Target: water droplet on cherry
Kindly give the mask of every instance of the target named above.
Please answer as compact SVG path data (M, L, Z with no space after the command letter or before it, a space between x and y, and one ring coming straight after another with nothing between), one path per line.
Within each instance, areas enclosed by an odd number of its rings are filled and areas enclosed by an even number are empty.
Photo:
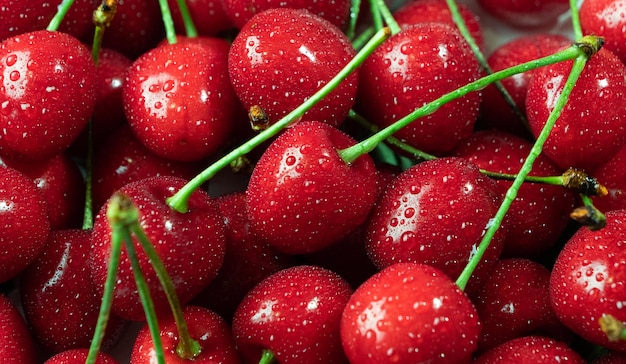
M6 61L6 65L9 66L9 67L14 65L17 61L17 55L13 54L11 54L7 56Z

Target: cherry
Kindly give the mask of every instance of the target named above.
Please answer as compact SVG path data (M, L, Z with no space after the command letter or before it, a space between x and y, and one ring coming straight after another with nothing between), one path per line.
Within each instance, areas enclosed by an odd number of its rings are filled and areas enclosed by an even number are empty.
M626 24L626 3L622 0L585 0L579 9L581 26L584 34L595 34L600 35L605 39L604 47L617 55L622 61L626 63L626 42L623 35Z
M3 362L9 364L33 364L37 363L37 354L36 347L27 326L16 305L4 294L0 294L0 356Z
M477 313L469 299L446 274L433 267L421 264L409 263L398 263L385 268L358 287L348 302L341 320L341 337L344 349L351 363L420 363L424 362L459 363L468 362L476 348L479 338L480 326Z
M282 0L263 0L244 1L242 0L224 0L223 3L226 14L236 27L240 29L255 15L266 10L280 8L305 9L316 15L325 19L337 27L341 29L349 18L351 1L341 0L337 1L331 0L325 0L312 2L303 0L290 0L286 1Z
M508 363L515 364L538 363L536 364L561 363L565 362L576 364L582 364L586 362L573 350L563 343L546 337L536 336L527 336L511 340L496 347L477 358L473 363L480 364L485 364Z
M0 254L0 282L5 282L13 278L28 266L44 248L50 229L50 225L47 213L47 207L42 195L32 180L16 170L9 167L0 167L0 226L2 226L2 235L0 239L0 250L4 253Z
M435 160L423 162L406 170L393 181L382 194L371 213L367 227L366 248L370 257L379 268L384 268L399 262L411 262L429 264L443 271L452 279L456 279L474 252L490 220L498 209L500 198L495 183L481 174L475 165L460 158L441 158ZM505 235L502 229L491 244L477 270L470 281L470 290L475 290L490 271L500 254Z
M278 8L264 11L254 16L241 30L233 41L229 54L229 71L233 88L246 109L257 105L266 113L270 123L275 122L306 100L338 73L355 56L355 51L345 35L335 26L324 19L305 10ZM357 74L353 73L326 97L303 116L302 120L322 121L337 126L343 121L353 104L357 86Z
M176 348L179 341L177 327L172 317L168 317L159 321L159 333L162 343L166 363L187 363L208 364L212 363L239 364L241 360L235 346L231 330L223 318L209 310L194 306L186 306L183 311L184 316L192 338L200 342L201 350L199 355L190 360L181 358L176 352ZM130 364L156 363L154 345L147 325L143 325L138 334L133 347L130 360Z
M546 0L542 1L528 0L478 0L478 4L491 15L501 21L511 26L525 28L535 28L550 24L556 23L557 18L569 9L569 0Z
M594 199L594 205L601 211L605 211L622 209L626 209L626 145L624 145L617 153L603 164L594 172L594 176L608 189L609 195Z
M359 72L359 83L357 107L365 117L380 127L385 127L427 103L459 87L475 80L479 77L479 66L467 44L456 30L447 24L431 22L414 25L393 36L374 52L363 64ZM435 112L412 123L395 134L401 140L428 153L438 153L449 152L461 139L470 135L477 117L480 98L480 93L472 93L445 105Z
M314 266L302 265L280 271L266 278L251 290L242 301L235 312L232 328L236 344L245 361L251 363L259 362L263 350L270 350L278 362L287 364L292 363L343 363L345 359L341 345L339 328L342 312L352 292L348 283L334 272Z
M186 2L192 19L199 35L204 36L216 36L234 27L226 12L225 6L223 1L209 0L187 0ZM184 22L177 5L177 1L172 0L168 0L172 14L175 27L178 34L183 34L185 29Z
M225 143L232 129L236 97L231 88L228 77L227 64L228 44L223 40L215 38L204 38L193 42L180 42L173 44L163 44L144 54L135 61L129 71L123 89L123 96L125 111L130 126L140 141L155 154L168 159L183 161L196 161L207 157L218 151Z
M302 254L317 251L336 243L364 222L378 194L376 169L370 156L364 155L348 165L340 156L338 150L356 144L355 140L326 123L310 121L298 123L281 134L267 149L256 165L246 191L247 209L253 231L277 250L291 254Z
M574 206L573 194L563 187L540 184L525 183L521 187L503 222L508 231L502 255L521 257L537 257L554 245L566 228L569 221L569 214ZM481 168L491 172L511 174L517 174L533 145L526 140L503 132L491 131L481 131L474 134L461 142L452 154L467 159ZM534 176L557 176L561 174L560 169L547 157L540 155L536 161L530 174ZM498 190L503 198L511 184L510 181L501 180L496 182Z
M546 155L562 168L576 167L581 168L590 173L602 162L613 156L626 141L626 126L622 121L626 116L626 67L612 52L602 49L590 59L573 89L568 102L563 110L543 148ZM534 135L538 135L545 123L557 97L563 88L572 65L572 62L561 62L540 69L535 72L528 88L526 107L529 124Z
M626 350L626 340L610 341L598 322L604 315L609 314L622 321L626 321L623 307L626 300L624 293L624 285L626 281L626 258L624 249L626 232L626 210L614 210L606 213L606 226L598 231L592 231L586 228L580 228L568 241L555 261L550 280L550 297L553 308L560 321L580 336L592 343L622 351Z
M538 33L540 34L523 35L508 42L495 49L487 61L493 71L498 71L551 54L572 43L569 39L562 35ZM479 124L485 128L495 128L528 138L531 137L529 127L522 122L505 100L500 91L493 84L484 89L481 107L481 117ZM512 76L501 81L521 113L525 116L526 104L526 96L530 80L534 71L529 71Z
M21 156L31 159L44 159L65 150L76 138L86 125L95 105L95 68L89 50L75 38L65 33L53 31L35 31L7 39L0 44L0 122L4 130L0 143L0 149L4 155Z
M185 304L205 287L216 275L224 257L224 222L215 203L204 191L196 190L189 199L189 212L183 214L171 209L165 202L167 198L185 185L186 181L177 177L163 176L149 178L125 185L120 191L134 203L139 213L139 224L163 261L165 268L171 277L181 304ZM117 275L118 278L114 294L112 312L127 320L144 321L143 309L137 291L128 256L123 250ZM111 228L107 216L108 201L95 218L92 240L92 248L90 260L92 278L101 294L106 280L111 248ZM140 266L148 285L158 315L169 311L168 302L148 259L143 250L137 253Z
M57 354L53 356L44 362L44 364L81 364L85 363L88 355L88 349L80 348L76 349L70 349ZM118 361L109 355L103 352L99 352L96 359L95 364L118 364Z

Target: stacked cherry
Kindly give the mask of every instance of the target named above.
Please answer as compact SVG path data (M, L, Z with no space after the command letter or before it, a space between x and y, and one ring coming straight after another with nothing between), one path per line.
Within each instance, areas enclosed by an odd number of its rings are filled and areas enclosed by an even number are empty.
M343 1L105 1L83 0L57 8L41 1L0 0L0 179L0 283L1 360L8 363L218 362L223 363L483 363L624 362L626 354L626 64L626 2L619 0L584 0L572 37L549 31L569 8L569 1L478 1L414 0L392 5ZM489 44L488 21L521 35L497 47ZM93 9L111 18L96 24L96 38L91 23ZM497 76L516 67L512 77Z

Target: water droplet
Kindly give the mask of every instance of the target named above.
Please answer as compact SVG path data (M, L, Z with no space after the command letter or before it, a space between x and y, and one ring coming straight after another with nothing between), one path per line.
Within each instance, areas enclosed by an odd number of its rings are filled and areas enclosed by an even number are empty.
M594 270L593 268L589 268L585 271L585 275L588 277L590 277L592 274L593 276Z
M405 210L404 215L406 218L410 218L414 216L415 214L415 209L411 207L410 207Z
M158 84L153 84L149 86L148 91L155 93L160 91L159 88Z
M171 91L175 86L175 82L172 80L167 80L163 85L163 91L166 92Z
M163 104L160 102L158 101L154 103L154 107L155 109L159 109L163 107Z
M603 273L597 273L596 275L596 279L598 282L602 282L604 279L605 278Z
M289 166L293 166L296 162L296 157L294 156L288 156L285 161L285 164Z
M398 219L396 218L392 218L389 223L390 226L395 227L398 225Z
M6 61L6 65L9 66L9 67L14 65L17 61L17 55L13 54L11 54L7 56Z
M412 185L414 186L410 186L409 191L412 194L419 194L421 190L421 187L417 185Z
M20 72L16 70L15 70L11 72L9 77L11 81L15 81L14 82L19 80L21 76Z

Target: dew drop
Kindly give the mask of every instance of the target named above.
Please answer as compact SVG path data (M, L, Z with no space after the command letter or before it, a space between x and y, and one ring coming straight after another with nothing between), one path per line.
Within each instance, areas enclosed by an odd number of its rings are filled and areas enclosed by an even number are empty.
M6 65L9 66L9 67L14 65L17 61L17 55L13 54L11 54L7 56L6 61Z
M16 70L15 70L11 72L9 76L10 80L14 82L19 80L21 76L20 72Z
M167 80L163 85L163 91L166 92L173 90L174 86L175 86L175 82L171 80Z
M392 218L389 223L390 226L395 227L398 225L398 219L396 218Z
M149 86L148 90L149 92L153 92L154 93L159 92L159 86L157 84L153 84Z
M404 215L406 218L410 218L414 216L415 214L415 209L411 207L410 207L405 210Z
M160 102L158 101L154 103L154 107L155 109L159 109L163 107L163 104Z
M294 156L288 156L285 161L286 165L291 166L293 166L296 162L296 157Z
M414 186L410 186L409 191L412 194L419 194L421 190L421 187L417 185L412 185Z
M593 268L589 268L585 271L585 275L588 277L590 277L592 274L593 276L594 270Z

